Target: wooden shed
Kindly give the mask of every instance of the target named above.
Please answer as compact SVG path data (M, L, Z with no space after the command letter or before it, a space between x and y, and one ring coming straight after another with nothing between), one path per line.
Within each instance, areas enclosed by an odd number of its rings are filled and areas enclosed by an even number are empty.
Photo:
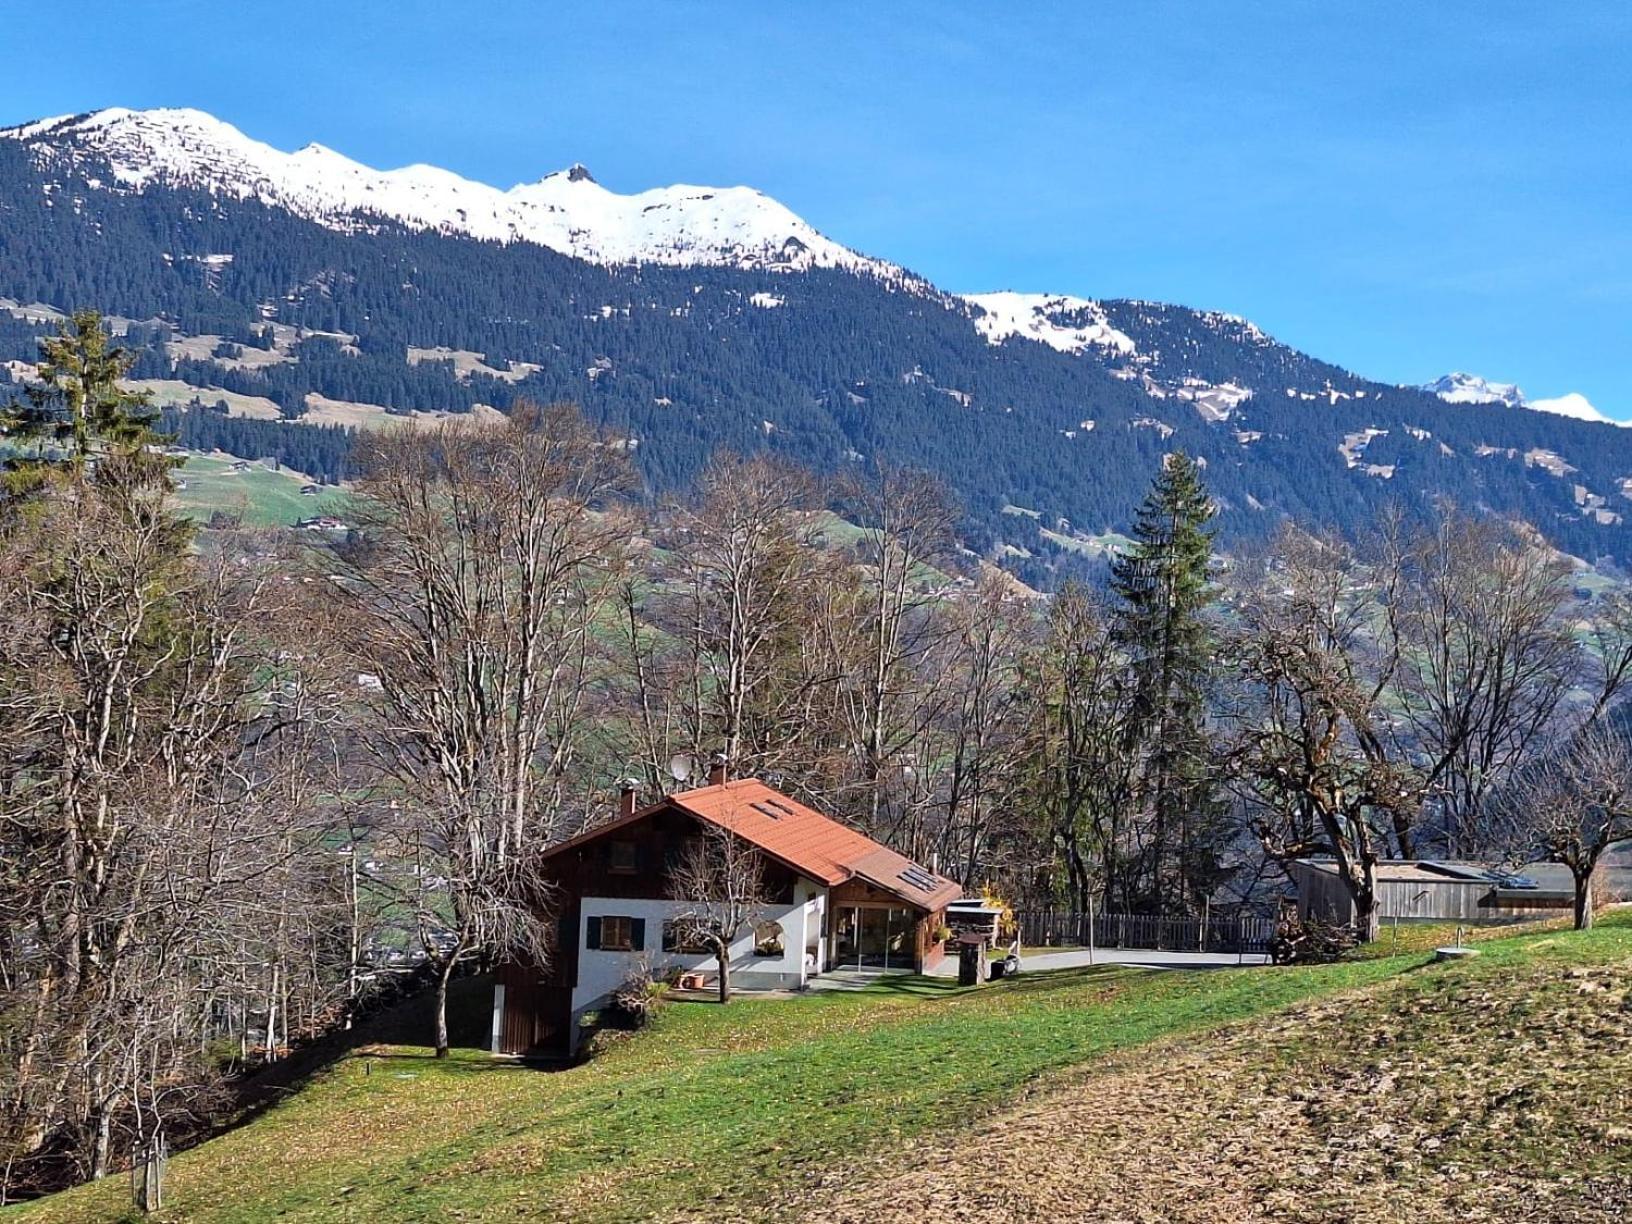
M1377 865L1378 912L1383 921L1434 921L1472 924L1506 922L1569 911L1573 901L1573 887L1567 870L1554 863L1533 863L1512 871L1490 863L1442 860L1386 860ZM1299 859L1288 864L1288 873L1297 889L1299 916L1347 925L1355 920L1354 905L1331 859ZM1607 868L1600 892L1621 889L1623 868Z

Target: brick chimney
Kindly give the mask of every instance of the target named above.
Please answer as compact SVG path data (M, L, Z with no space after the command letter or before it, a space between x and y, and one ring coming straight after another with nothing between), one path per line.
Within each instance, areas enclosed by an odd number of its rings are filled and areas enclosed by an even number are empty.
M723 753L717 753L712 758L708 781L711 786L723 785L729 778L727 759Z
M624 779L620 785L619 796L619 816L631 816L636 809L636 799L638 791L638 783L633 779Z

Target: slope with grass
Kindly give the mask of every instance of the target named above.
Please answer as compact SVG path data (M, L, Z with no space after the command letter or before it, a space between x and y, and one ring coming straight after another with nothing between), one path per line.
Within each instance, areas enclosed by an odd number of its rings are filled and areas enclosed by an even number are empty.
M1038 1093L995 1119L946 1161L903 1174L874 1159L800 1205L818 1218L859 1223L935 1220L1070 1220L1149 1224L1211 1224L1271 1220L1304 1224L1523 1220L1535 1224L1607 1224L1632 1217L1632 926L1624 919L1598 932L1543 934L1484 942L1478 962L1398 974L1363 992L1333 996L1187 1044L1170 1043L1112 1057Z
M356 1051L318 1074L277 1108L172 1161L166 1218L185 1221L349 1220L730 1218L785 1215L793 1204L820 1217L1184 1219L1185 1180L1140 1189L1174 1195L1172 1213L1093 1214L1092 1203L1058 1196L1108 1185L1124 1175L1108 1151L1158 1165L1151 1152L1184 1152L1184 1141L1255 1134L1298 1091L1319 1094L1329 1049L1332 1075L1356 1064L1352 1048L1396 1028L1415 1059L1431 1056L1443 1026L1414 1029L1398 1016L1436 1015L1434 1000L1457 999L1472 1032L1493 1014L1480 991L1552 1016L1553 1002L1570 1003L1570 971L1617 977L1632 958L1632 923L1616 919L1590 935L1547 932L1488 942L1474 964L1426 967L1420 952L1318 967L1183 973L1111 968L1032 975L973 991L926 979L895 979L864 991L664 1008L653 1031L613 1044L590 1063L554 1073L501 1064L473 1050L438 1065L417 1048L385 1047ZM120 1218L128 1191L118 1179L35 1204L13 1217L21 1224L86 1224ZM1069 1111L1030 1126L1003 1112L1025 1098L1062 1110L1085 1098L1105 1135L1085 1150L1068 1141ZM1011 1169L1014 1185L1044 1179L1055 1197L986 1207L979 1196L996 1164L1018 1152L1037 1167ZM947 1144L947 1134L996 1115L992 1132L975 1145ZM1430 1102L1413 1093L1397 1110L1402 1135ZM1295 1157L1294 1170L1333 1159L1320 1147ZM1367 1133L1338 1114L1331 1121L1350 1140ZM1338 1218L1285 1211L1252 1218ZM1194 1105L1188 1116L1167 1108L1177 1099ZM1235 1167L1224 1170L1233 1192L1242 1186ZM1546 1159L1576 1158L1552 1145ZM1583 1153L1580 1177L1596 1176ZM1137 1078L1112 1092L1117 1074ZM1330 1003L1360 991L1354 1006Z
M217 512L238 518L249 527L288 526L313 515L333 513L340 497L339 490L326 490L316 496L302 496L301 489L309 483L308 478L287 468L274 470L256 461L240 471L234 471L235 457L219 454L189 454L175 474L181 485L176 496L178 507L187 515L207 522Z

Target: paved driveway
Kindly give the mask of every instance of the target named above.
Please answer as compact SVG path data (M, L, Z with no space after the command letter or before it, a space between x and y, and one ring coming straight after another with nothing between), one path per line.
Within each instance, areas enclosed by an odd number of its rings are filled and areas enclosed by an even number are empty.
M1205 969L1259 966L1269 963L1266 954L1248 954L1239 957L1233 954L1124 949L1064 949L1060 951L1026 956L1022 962L1022 972L1082 967L1106 964L1123 964L1166 969ZM950 956L934 971L937 976L956 976L958 969L956 956Z

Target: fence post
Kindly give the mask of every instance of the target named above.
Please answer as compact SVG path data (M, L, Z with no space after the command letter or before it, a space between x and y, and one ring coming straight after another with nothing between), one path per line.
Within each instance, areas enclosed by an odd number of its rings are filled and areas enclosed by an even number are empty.
M135 1205L145 1216L163 1207L163 1183L167 1159L167 1145L163 1135L160 1131L145 1145L137 1148L131 1171L133 1197Z

